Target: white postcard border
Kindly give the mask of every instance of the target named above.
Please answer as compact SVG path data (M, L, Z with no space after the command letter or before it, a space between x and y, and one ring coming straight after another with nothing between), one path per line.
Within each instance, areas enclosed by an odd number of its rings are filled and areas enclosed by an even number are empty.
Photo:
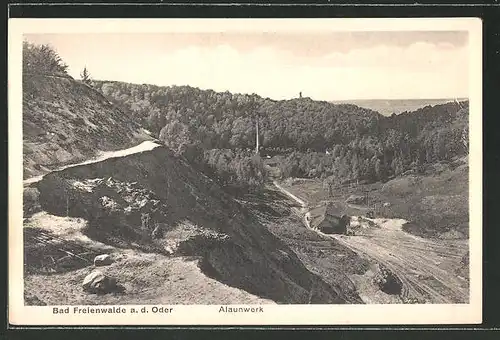
M444 324L476 324L482 322L482 21L477 18L438 18L364 19L8 19L8 94L9 185L9 301L8 308L9 322L14 325L335 325ZM268 31L285 32L322 32L347 30L356 31L450 31L457 30L469 32L470 136L469 176L470 236L470 304L396 305L262 305L264 311L252 313L219 313L220 305L170 305L173 309L171 313L152 313L152 306L119 306L127 309L129 313L95 314L86 313L54 314L51 306L24 306L23 289L22 178L22 46L23 33L100 33L123 32L136 33L237 31L242 32ZM149 313L130 313L130 309L148 307ZM84 308L84 306L68 306L72 311L74 307Z

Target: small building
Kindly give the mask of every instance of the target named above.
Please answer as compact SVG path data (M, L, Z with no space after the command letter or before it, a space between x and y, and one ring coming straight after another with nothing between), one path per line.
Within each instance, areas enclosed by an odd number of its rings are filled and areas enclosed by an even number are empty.
M347 234L347 228L350 222L350 217L344 213L332 203L328 203L325 209L325 211L322 217L318 218L315 228L322 232L326 234Z
M346 215L342 215L341 217L332 215L326 215L324 220L317 226L318 230L326 234L347 234L347 227L349 223L349 217Z

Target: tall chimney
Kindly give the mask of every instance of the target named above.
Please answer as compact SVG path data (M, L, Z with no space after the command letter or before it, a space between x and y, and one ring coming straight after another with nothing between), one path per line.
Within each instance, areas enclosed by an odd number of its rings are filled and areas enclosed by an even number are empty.
M259 154L259 118L257 115L256 124L256 148L255 153L258 154Z

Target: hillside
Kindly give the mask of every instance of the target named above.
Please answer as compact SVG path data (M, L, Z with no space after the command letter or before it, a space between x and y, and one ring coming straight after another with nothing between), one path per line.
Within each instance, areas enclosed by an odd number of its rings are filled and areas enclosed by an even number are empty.
M75 80L66 74L66 66L50 47L25 44L23 88L24 177L45 174L24 182L23 220L25 301L28 305L166 303L220 304L253 303L362 303L346 274L339 271L334 280L327 281L310 271L290 247L269 231L264 221L229 195L218 183L200 171L176 151L152 141L140 143L145 139L154 139L130 111L110 102L88 82ZM82 280L95 269L94 258L100 254L108 254L113 262L99 270L118 281L115 290L106 294L90 294L82 289ZM245 168L236 163L240 174L245 174ZM349 259L357 261L357 254L350 252ZM182 131L175 130L176 137L182 138Z
M190 275L181 268L197 263L202 273L212 279L264 299L280 303L355 303L361 301L344 273L337 273L336 286L330 284L308 270L294 252L282 241L269 232L256 217L227 194L211 179L199 173L183 160L176 157L166 147L158 147L153 150L69 168L48 174L29 189L38 193L25 222L25 269L28 294L46 303L56 302L65 304L90 303L131 303L152 296L139 288L130 270L139 272L142 286L161 293L159 300L174 303L187 302L185 287L196 282L170 282L168 289L159 287L163 283L157 278L170 279L174 264L178 270L175 275ZM125 290L117 296L85 296L74 286L92 268L86 260L75 259L64 267L58 263L66 254L56 249L63 249L86 254L89 259L101 252L110 253L119 260L105 271L116 277ZM200 303L195 292L189 292L191 303ZM239 302L232 297L218 295L222 301ZM45 254L51 254L55 263L43 262ZM145 213L150 217L150 223L140 225ZM57 299L51 292L66 292ZM202 286L198 288L198 294L207 288Z
M266 148L291 148L305 150L309 148L323 150L327 144L344 143L369 130L382 116L371 110L348 104L337 105L323 101L316 101L306 98L276 101L268 98L263 98L255 94L241 94L200 89L188 86L159 86L144 84L140 85L113 81L95 81L95 87L111 100L121 105L150 127L158 136L163 128L175 122L186 128L191 141L199 141L205 149L220 148L255 148L255 117L260 116L261 138L262 146Z
M467 154L468 150L468 101L456 102L424 107L417 110L390 117L386 117L377 112L351 104L336 104L304 98L277 101L255 95L223 93L183 86L164 87L107 81L96 81L95 86L108 98L130 112L163 141L174 149L181 149L186 146L203 150L225 150L230 149L239 154L255 147L256 122L258 117L261 155L280 155L279 166L283 176L319 178L331 177L331 183L338 184L347 181L384 181L410 170L417 171L427 165ZM217 152L204 153L204 163L211 164L217 173L224 167Z
M100 152L114 150L137 144L142 140L150 138L140 127L131 116L108 101L101 93L81 82L64 75L36 73L24 73L23 78L23 136L24 178L42 174L66 164L78 162L97 156Z

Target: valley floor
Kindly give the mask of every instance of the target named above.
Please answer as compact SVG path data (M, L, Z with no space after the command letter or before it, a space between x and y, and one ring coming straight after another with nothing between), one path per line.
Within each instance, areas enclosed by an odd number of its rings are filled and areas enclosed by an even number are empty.
M467 279L455 273L460 266L461 257L468 251L468 243L464 241L454 241L438 242L425 240L411 235L401 230L391 230L382 228L371 230L365 235L347 236L331 235L336 239L356 252L369 259L382 264L403 282L401 297L404 301L413 301L421 303L468 303L468 284Z
M371 227L361 228L355 235L325 234L315 230L324 237L334 239L373 264L380 264L392 272L402 283L402 289L399 297L403 303L468 303L469 297L469 285L468 268L464 269L463 257L468 253L468 239L424 238L411 234L401 228L407 222L401 219L381 218L371 219L358 217L359 220L363 220ZM376 291L366 280L366 276L371 275L369 271L363 275L357 274L349 275L357 287L359 294L365 303L387 303L386 297L377 298ZM286 194L300 205L295 210L302 217L309 211L317 214L319 209L313 205L310 209L304 197L297 197L305 191L302 185L284 187L277 184L278 189ZM363 212L363 207L355 207L359 212ZM309 227L307 221L303 218L304 226Z

